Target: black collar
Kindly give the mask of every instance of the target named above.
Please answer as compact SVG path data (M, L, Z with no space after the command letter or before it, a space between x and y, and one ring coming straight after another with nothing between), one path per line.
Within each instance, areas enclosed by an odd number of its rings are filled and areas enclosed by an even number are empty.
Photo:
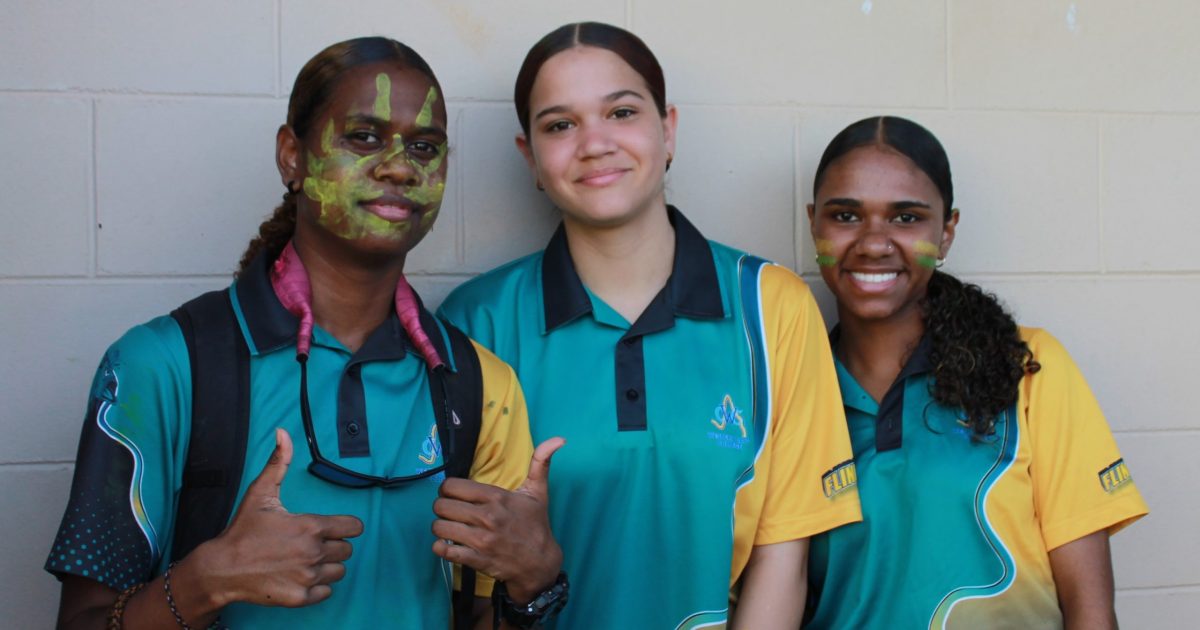
M667 206L668 216L675 232L675 252L672 272L663 290L651 303L635 325L643 333L670 327L676 315L701 319L706 318L717 319L725 316L720 286L710 245L700 232L673 206ZM564 228L561 223L544 252L542 263L542 283L545 326L544 332L547 333L592 311L591 302L573 264Z
M245 325L248 345L255 356L295 345L299 320L280 303L271 284L269 274L272 257L265 252L258 255L238 277L235 283L235 291ZM370 333L363 345L354 355L353 362L402 359L407 352L417 352L393 310L380 326ZM418 295L421 325L443 358L448 361L445 340L433 317L425 308Z
M880 452L899 448L902 443L902 420L904 401L905 383L908 378L934 371L931 359L931 349L932 343L930 335L926 332L922 337L880 402L876 418L876 450ZM830 333L830 343L835 352L840 338L840 325L836 325Z

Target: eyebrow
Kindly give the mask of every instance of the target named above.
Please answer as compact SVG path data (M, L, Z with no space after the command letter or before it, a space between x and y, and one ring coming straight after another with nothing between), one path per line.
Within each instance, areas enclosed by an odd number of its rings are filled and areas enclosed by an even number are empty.
M931 209L931 205L924 202L913 200L895 201L888 206L894 210L904 210L912 208L922 208ZM859 200L851 198L831 198L824 203L822 207L835 206L840 206L858 208L862 207L863 203Z
M627 89L622 89L611 93L603 97L603 102L610 103L625 97L632 97L644 101L646 100L644 96L635 90ZM566 113L570 109L564 105L555 105L541 110L534 116L534 120L538 120L547 115Z
M352 114L347 116L347 123L360 123L375 127L385 127L391 124L391 122L369 114ZM416 129L418 134L434 135L442 138L446 138L448 134L444 128L439 126L427 126Z

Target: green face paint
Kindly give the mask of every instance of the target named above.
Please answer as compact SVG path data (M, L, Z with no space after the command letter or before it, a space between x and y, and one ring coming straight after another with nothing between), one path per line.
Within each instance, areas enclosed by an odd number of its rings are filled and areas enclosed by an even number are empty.
M833 255L834 245L832 241L824 239L816 239L815 242L817 254L816 261L819 266L826 267L831 267L837 264L837 258Z
M927 268L936 268L940 252L940 248L936 245L928 241L920 240L914 244L914 250L917 254L916 259L918 265Z
M337 125L332 117L322 130L320 145L322 155L307 152L308 175L302 184L305 195L319 205L318 223L345 239L372 237L400 240L416 230L418 239L431 227L437 216L445 187L441 170L447 151L447 143L443 141L430 151L428 145L406 140L401 134L394 134L386 151L364 155L354 151L336 146ZM389 221L367 210L361 204L384 196L388 186L378 179L378 168L395 160L403 160L404 164L396 164L393 168L409 168L415 173L415 182L403 188L402 197L424 208L418 221ZM374 116L389 122L391 115L391 80L387 74L381 73L375 77L376 96L373 109ZM433 108L438 96L437 90L431 87L416 120L418 126L427 127L433 123Z
M423 106L415 120L415 124L419 127L427 127L432 124L433 106L438 99L439 95L437 89L431 86L426 96Z
M377 118L387 121L391 121L391 81L389 76L385 73L379 73L376 77L376 86L377 94L374 106L374 113Z

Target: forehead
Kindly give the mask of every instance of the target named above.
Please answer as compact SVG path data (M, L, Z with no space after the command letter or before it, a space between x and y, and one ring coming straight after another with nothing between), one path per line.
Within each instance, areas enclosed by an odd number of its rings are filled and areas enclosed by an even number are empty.
M577 46L558 53L548 59L539 70L530 95L533 111L539 109L538 104L546 106L600 99L618 90L632 90L649 98L645 80L636 70L615 53L605 49L588 46Z
M840 197L867 200L893 201L903 199L924 201L931 204L941 202L941 194L930 178L909 158L887 147L865 146L854 149L838 158L828 166L823 176L817 195L822 198Z
M434 87L432 81L419 70L389 62L359 66L344 73L335 86L325 113L334 117L355 114L374 114L380 99L385 99L393 121L412 122L425 106L430 89ZM439 92L432 104L433 119L445 125L446 116L445 103Z

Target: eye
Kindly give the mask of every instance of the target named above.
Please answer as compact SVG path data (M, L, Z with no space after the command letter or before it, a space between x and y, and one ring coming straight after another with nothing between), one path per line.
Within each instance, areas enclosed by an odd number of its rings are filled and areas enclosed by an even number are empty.
M428 141L414 141L407 146L410 153L418 158L426 161L434 159L441 153L441 146Z
M912 213L904 212L897 215L892 221L896 223L907 224L915 223L921 220L920 216Z
M575 125L571 122L567 120L557 120L550 123L544 128L547 133L559 133L573 128Z
M369 130L354 130L346 133L345 137L353 146L372 148L381 145L381 137L373 131Z
M853 212L846 210L835 210L829 215L835 222L842 223L849 223L858 221L858 216Z
M610 115L613 119L624 119L632 117L638 113L634 107L623 106L614 110Z

